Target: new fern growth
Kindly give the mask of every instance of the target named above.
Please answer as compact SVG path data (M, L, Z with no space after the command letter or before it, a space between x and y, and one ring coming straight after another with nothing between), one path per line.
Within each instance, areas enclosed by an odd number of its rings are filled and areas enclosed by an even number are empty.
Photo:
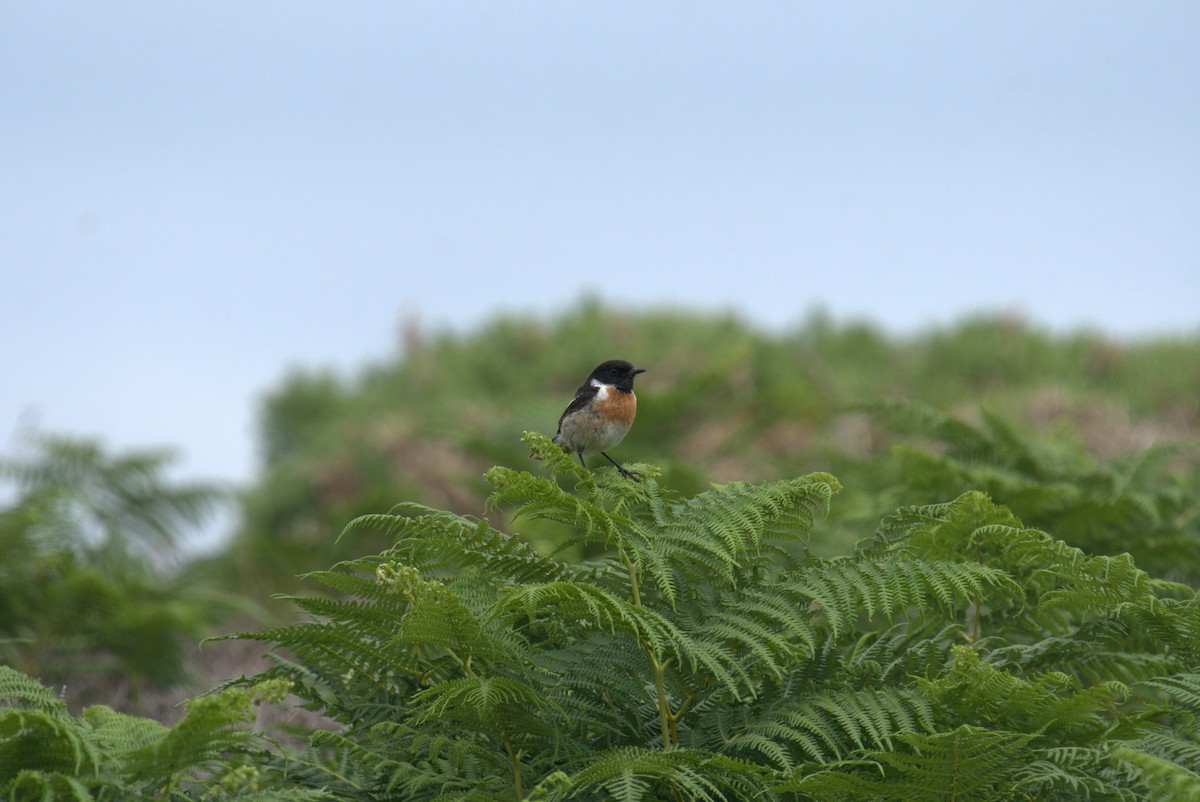
M344 535L386 532L392 547L309 576L328 593L292 599L308 620L244 637L280 647L263 679L285 679L306 704L339 722L339 730L315 733L305 756L281 754L272 763L286 781L348 800L657 800L1126 799L1192 793L1199 768L1200 604L1191 588L1153 578L1126 556L1091 556L1023 523L983 494L968 491L951 502L898 509L850 555L824 560L808 549L808 538L841 486L827 473L759 484L727 483L687 499L660 485L653 466L636 466L644 481L628 482L612 470L587 471L538 434L524 440L542 463L538 473L496 467L488 473L493 510L513 513L513 525L557 526L564 548L586 544L593 558L569 562L483 520L408 504L351 522Z

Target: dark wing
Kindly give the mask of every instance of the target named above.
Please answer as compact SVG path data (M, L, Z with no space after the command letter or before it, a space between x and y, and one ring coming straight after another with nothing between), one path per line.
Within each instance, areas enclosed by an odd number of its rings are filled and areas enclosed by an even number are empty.
M589 382L580 387L577 391L573 399L560 417L558 424L558 432L561 433L561 429L562 421L570 415L586 407L589 403L597 394L598 388Z

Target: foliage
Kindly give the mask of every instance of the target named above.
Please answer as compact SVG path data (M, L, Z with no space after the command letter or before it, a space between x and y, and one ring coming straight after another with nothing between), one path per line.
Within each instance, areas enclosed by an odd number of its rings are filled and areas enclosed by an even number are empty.
M259 787L262 777L250 759L260 740L246 725L254 720L254 705L261 701L278 701L286 691L286 683L262 683L246 689L233 689L189 701L185 715L174 727L166 727L155 721L126 715L104 706L91 706L75 717L68 713L66 704L34 679L0 665L0 797L12 800L73 800L77 802L141 800L181 800L237 793L238 799L275 800L315 800L331 798L315 791L297 793Z
M27 501L39 505L39 536L56 545L118 560L140 547L144 550L166 549L165 557L177 543L182 530L199 522L221 501L223 494L217 487L197 483L183 484L166 482L164 475L173 457L166 451L140 451L111 456L97 442L44 435L31 437L32 455L0 463L0 476L13 480Z
M920 402L894 401L869 406L875 417L905 439L891 450L891 459L872 462L876 475L866 479L876 489L879 512L894 504L928 503L973 489L985 492L1029 523L1093 554L1133 554L1141 568L1195 584L1200 580L1200 496L1200 440L1171 441L1099 463L1076 445L1031 437L997 415L984 412L980 426L974 426ZM916 437L926 440L923 446L913 444Z
M649 370L638 379L639 421L619 449L627 460L651 459L661 467L663 481L683 493L698 493L711 481L757 481L827 469L846 479L850 494L834 511L835 518L854 517L852 527L826 527L814 534L813 548L825 555L844 553L861 534L862 514L879 514L875 499L888 487L858 469L857 461L878 459L892 438L849 408L885 398L910 398L970 416L981 402L1008 419L1034 421L1040 430L1066 428L1090 450L1107 456L1139 450L1149 442L1195 433L1200 425L1200 337L1119 342L1095 332L1053 334L1010 317L979 317L907 336L890 335L866 323L835 321L817 311L785 331L764 331L733 315L618 309L588 300L552 319L510 314L466 333L407 328L403 352L352 373L298 370L272 392L261 411L263 474L245 498L242 526L215 574L232 578L245 593L295 588L294 576L388 546L385 540L336 541L336 533L352 517L388 508L398 497L461 513L475 513L488 490L480 478L492 464L516 465L525 458L518 439L524 429L551 433L568 398L588 371L605 358L624 357ZM557 532L534 523L523 533L540 547L557 548Z
M1200 416L1200 338L1118 343L1095 333L1054 335L1009 318L979 318L905 338L814 314L787 332L758 331L735 316L617 311L589 301L555 320L503 317L469 334L408 332L404 355L350 375L298 371L273 393L262 410L262 480L242 496L244 525L227 553L175 573L177 537L213 504L214 488L167 482L165 452L112 455L91 442L41 438L28 458L0 464L14 501L0 510L0 659L72 692L96 673L136 688L180 679L185 652L232 604L213 582L254 595L296 587L295 573L309 570L307 594L279 602L303 620L244 637L277 645L267 679L291 682L306 704L335 722L313 733L305 751L268 750L245 729L255 680L230 680L223 692L195 699L174 729L93 706L75 717L41 684L0 669L0 798L424 799L1165 800L1200 799L1200 629L1196 597L1200 483L1195 444L1163 440L1196 431ZM623 463L655 455L642 484L582 469L525 428L548 432L584 372L616 355L646 367L637 426L620 448ZM530 448L545 464L532 474L489 465L525 465ZM489 491L493 502L482 519L468 516Z
M185 650L206 633L219 614L236 606L228 597L179 578L164 578L156 563L165 561L183 529L196 524L222 497L217 489L201 485L180 485L166 482L167 455L151 451L110 456L94 442L41 436L28 457L0 464L0 473L16 484L14 503L0 510L0 659L30 673L61 678L74 675L79 664L87 663L90 682L103 675L125 682L136 706L138 691L148 684L167 684L181 679Z
M345 537L387 535L393 546L310 576L335 594L292 598L309 620L237 638L262 639L284 649L261 679L286 679L301 698L339 723L339 730L317 732L303 758L281 755L273 765L291 781L347 799L574 799L1037 800L1187 798L1200 793L1200 602L1192 588L1146 574L1128 555L1092 555L1031 527L977 490L946 502L894 510L850 555L822 559L808 547L811 533L841 486L828 473L754 484L729 483L686 497L665 488L653 466L638 465L643 482L626 481L610 469L589 473L538 434L524 439L549 476L497 467L488 473L494 507L515 510L517 523L556 527L566 548L590 547L597 557L566 561L482 520L411 504L351 522Z

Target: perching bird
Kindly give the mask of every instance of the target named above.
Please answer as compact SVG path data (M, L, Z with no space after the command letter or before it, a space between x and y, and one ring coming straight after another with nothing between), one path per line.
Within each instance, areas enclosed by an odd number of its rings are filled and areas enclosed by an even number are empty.
M569 452L576 454L585 469L584 456L599 453L611 462L623 476L636 479L636 475L626 469L605 452L621 442L630 429L636 415L636 397L633 392L633 382L636 375L645 371L623 360L610 360L599 365L579 388L559 420L558 429L553 441Z

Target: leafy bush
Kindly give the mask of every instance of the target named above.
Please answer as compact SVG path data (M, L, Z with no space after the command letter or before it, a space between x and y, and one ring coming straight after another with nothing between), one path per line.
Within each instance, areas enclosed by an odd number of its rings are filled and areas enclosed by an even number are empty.
M546 555L482 520L409 504L350 523L347 536L387 534L394 546L311 576L338 595L291 598L311 619L244 637L271 642L286 650L260 679L286 679L307 703L340 723L341 730L316 732L305 757L277 757L275 767L291 781L347 799L477 800L564 799L1039 800L1200 798L1200 601L1191 587L1150 577L1128 555L1092 556L1020 521L1012 512L971 490L948 502L895 510L850 555L821 559L806 544L840 484L826 473L767 483L717 485L689 499L663 488L653 467L641 465L642 483L582 469L539 434L525 440L550 471L549 477L498 467L489 472L493 505L514 509L518 520L554 522L566 543L601 548L597 558L577 563Z

